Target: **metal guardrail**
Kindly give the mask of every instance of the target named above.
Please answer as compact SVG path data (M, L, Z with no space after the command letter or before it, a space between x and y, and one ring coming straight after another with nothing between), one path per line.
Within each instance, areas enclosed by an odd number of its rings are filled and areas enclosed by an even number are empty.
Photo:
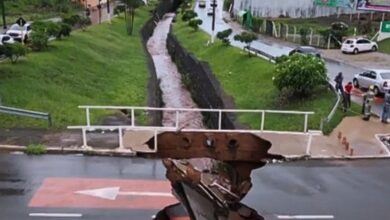
M43 119L48 121L48 126L51 127L52 125L51 113L40 112L28 110L17 108L2 106L0 106L0 113L2 113L20 116L35 118L39 119Z
M234 109L218 109L176 108L163 108L147 107L125 106L79 106L79 108L85 109L86 119L86 125L80 126L68 126L68 129L82 129L83 148L88 148L87 139L87 131L103 130L118 131L119 149L124 151L122 132L127 130L132 131L153 131L156 140L158 133L166 131L176 131L201 132L226 132L249 133L257 134L266 133L286 134L303 135L310 137L308 140L308 151L310 151L311 137L313 135L313 131L308 130L308 117L315 112L292 111L266 110L256 110ZM281 131L265 130L264 127L266 113L277 114L283 114L302 115L304 116L303 131ZM90 112L92 109L117 110L124 110L122 109L130 110L131 125L108 126L104 125L91 125ZM230 113L228 112L243 113L258 113L261 119L259 128L255 129L222 129L222 113ZM211 112L218 113L218 128L214 129L194 128L180 128L180 115L186 112ZM174 112L175 114L175 122L174 126L166 127L144 126L139 126L135 124L135 110L153 111ZM155 143L155 147L157 147L157 143ZM153 152L157 150L157 148L155 148Z

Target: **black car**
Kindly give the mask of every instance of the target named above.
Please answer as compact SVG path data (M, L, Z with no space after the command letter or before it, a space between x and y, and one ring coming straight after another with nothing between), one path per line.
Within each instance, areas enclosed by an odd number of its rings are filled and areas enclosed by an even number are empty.
M292 55L296 53L309 55L318 56L316 57L321 58L321 54L319 50L313 47L307 46L300 46L296 48L289 52L289 55Z

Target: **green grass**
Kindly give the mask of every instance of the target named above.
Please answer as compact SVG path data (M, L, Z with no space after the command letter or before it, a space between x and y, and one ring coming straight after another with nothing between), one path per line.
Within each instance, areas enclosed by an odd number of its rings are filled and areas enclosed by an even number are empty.
M296 101L282 107L278 107L275 101L279 93L273 85L272 81L274 65L257 57L248 58L247 54L236 48L232 47L223 47L220 42L212 46L206 46L206 43L209 39L208 35L201 31L195 32L179 19L174 27L174 32L184 47L195 54L200 59L208 62L217 78L220 82L225 92L234 99L237 108L244 109L275 109L309 111L315 111L314 115L309 117L309 129L320 129L321 118L326 117L331 110L335 101L335 97L333 92L329 90L325 90L304 101ZM304 116L301 116L266 114L265 129L276 130L288 130L303 131ZM244 124L249 125L253 128L259 128L261 119L259 115L249 114L239 114L239 121ZM335 118L337 124L342 118Z
M120 18L114 19L111 25L107 23L89 28L84 32L80 31L72 33L71 37L64 40L51 42L48 51L29 54L26 58L13 65L7 61L0 64L0 96L4 105L52 113L54 127L62 128L68 125L85 124L85 114L78 109L78 105L146 105L148 72L145 53L141 41L139 30L149 17L148 7L138 9L135 21L135 27L133 36L127 36L124 21ZM44 127L48 123L44 121L0 114L0 127L26 127L37 126ZM93 115L93 123L99 122L103 116L109 112L100 111Z
M379 50L384 53L390 54L390 39L385 39L387 40L380 41L378 47L379 45Z
M29 155L41 155L46 153L47 152L46 147L46 146L39 144L31 144L27 146L25 150L25 153Z
M48 0L5 0L6 23L9 25L13 24L18 18L22 16L26 21L31 21L50 18L60 16L67 13L78 13L82 11L82 6L74 1L76 3L72 3L72 1L54 0L46 1ZM4 20L0 19L0 25L3 25L3 21Z

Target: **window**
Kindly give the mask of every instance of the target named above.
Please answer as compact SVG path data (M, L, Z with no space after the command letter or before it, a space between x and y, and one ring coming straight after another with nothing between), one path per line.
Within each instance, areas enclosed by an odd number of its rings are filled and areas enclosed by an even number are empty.
M363 44L364 42L364 40L359 40L358 39L357 44Z
M382 78L386 80L390 79L390 72L384 72L386 73L382 73L380 74Z
M371 71L369 75L369 78L374 79L376 79L376 72Z

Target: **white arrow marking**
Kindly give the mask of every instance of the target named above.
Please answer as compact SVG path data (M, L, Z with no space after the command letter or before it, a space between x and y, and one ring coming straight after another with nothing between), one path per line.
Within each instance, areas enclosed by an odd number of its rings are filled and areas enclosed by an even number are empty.
M332 215L278 215L277 218L280 219L334 219L334 216Z
M109 187L105 188L101 188L88 190L84 190L75 192L75 193L85 195L96 197L109 200L116 200L117 196L121 195L134 196L141 196L162 197L172 197L174 196L170 193L160 192L133 192L135 191L127 192L120 192L120 187Z

